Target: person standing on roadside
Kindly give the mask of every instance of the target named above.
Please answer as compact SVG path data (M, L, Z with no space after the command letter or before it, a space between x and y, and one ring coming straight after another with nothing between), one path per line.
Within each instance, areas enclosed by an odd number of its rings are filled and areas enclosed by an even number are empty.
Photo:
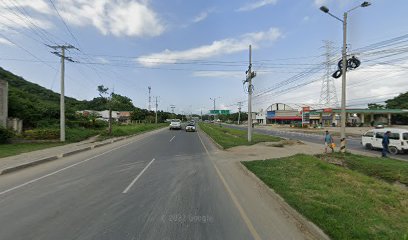
M389 131L387 131L384 135L382 141L382 147L383 145L382 152L382 157L387 157L387 154L390 140L389 142L389 136L391 132Z
M327 149L328 147L331 148L333 154L334 150L332 143L333 145L333 139L329 132L330 131L326 131L324 139L325 147L325 153L327 153Z

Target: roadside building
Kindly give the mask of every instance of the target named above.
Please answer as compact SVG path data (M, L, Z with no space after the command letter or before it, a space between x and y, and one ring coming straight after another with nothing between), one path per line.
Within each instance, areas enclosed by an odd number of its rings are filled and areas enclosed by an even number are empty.
M351 108L346 110L346 124L349 126L371 126L379 124L390 125L392 124L392 119L393 115L398 114L408 114L408 110L404 109L373 109ZM311 111L311 125L334 126L340 126L341 122L341 109L324 108L326 109L319 109Z
M118 112L118 120L119 122L128 124L131 123L131 112L127 111L122 111Z
M257 123L262 124L289 124L293 125L303 123L312 126L341 126L341 108L331 108L313 109L307 106L300 106L281 103L274 103L267 108L266 111L261 110L256 116ZM347 126L372 126L380 124L385 125L391 125L393 122L393 116L397 115L408 115L408 109L377 109L355 108L346 109L346 122ZM306 108L308 112L304 112Z
M263 109L259 109L261 110L257 113L256 114L255 118L253 119L256 119L256 123L258 124L265 125L266 123L266 114L264 110Z
M286 104L282 103L277 103L270 105L266 110L266 122L269 124L290 124L301 123L302 119L302 117L301 112L297 109Z

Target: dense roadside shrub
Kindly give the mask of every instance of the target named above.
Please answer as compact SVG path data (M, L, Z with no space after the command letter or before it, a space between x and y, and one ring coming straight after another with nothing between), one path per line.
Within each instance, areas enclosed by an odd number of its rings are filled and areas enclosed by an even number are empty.
M0 144L3 144L8 142L8 140L14 136L14 132L8 129L4 128L0 126Z
M31 130L26 130L22 135L24 139L33 140L48 140L59 139L59 133L60 135L59 129L35 129Z

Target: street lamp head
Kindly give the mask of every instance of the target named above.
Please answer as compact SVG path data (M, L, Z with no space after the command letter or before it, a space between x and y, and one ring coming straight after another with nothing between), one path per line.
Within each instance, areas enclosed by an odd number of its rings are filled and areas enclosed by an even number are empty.
M362 7L367 7L371 5L371 3L366 1L362 3L361 6Z
M329 9L325 6L321 6L320 9L321 11L325 13L329 13Z

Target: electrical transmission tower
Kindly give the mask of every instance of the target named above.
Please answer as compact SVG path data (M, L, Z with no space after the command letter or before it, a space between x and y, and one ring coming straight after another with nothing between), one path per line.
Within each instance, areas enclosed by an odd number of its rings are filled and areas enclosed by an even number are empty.
M339 106L339 102L337 96L336 88L334 82L334 78L331 77L332 73L333 57L333 42L331 41L324 41L325 45L326 53L325 52L326 59L325 64L326 68L326 72L324 77L322 81L321 93L320 94L319 104L321 104L325 106L326 107L337 107Z
M149 85L148 90L148 102L149 100L148 110L151 111L151 88Z

